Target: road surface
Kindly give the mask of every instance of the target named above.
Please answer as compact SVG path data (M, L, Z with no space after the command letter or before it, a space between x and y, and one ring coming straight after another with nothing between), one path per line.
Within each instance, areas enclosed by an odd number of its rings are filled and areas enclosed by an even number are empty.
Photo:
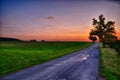
M1 80L98 80L98 63L99 53L98 44L96 43L89 47L82 50L77 51L73 53L62 57L45 63L37 65L31 67L9 75L2 77Z

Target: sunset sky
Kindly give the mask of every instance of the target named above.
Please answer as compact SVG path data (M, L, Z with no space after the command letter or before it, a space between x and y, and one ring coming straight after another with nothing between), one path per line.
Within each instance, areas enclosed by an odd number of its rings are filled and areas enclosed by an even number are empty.
M111 20L116 22L115 27L116 27L117 35L120 36L120 2L116 0L2 0L0 11L1 11L0 20L0 36L7 37L12 37L24 40L28 40L32 39L41 40L60 41L89 41L88 37L90 29L92 29L93 28L92 23L92 19L95 18L99 18L97 17L101 14L103 14L106 19L107 20Z

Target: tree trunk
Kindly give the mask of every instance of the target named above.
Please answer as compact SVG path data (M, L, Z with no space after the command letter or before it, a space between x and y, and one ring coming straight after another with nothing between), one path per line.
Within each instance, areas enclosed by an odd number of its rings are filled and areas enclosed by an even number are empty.
M102 36L98 36L99 40L99 42L102 42Z
M102 36L102 35L97 36L99 37L99 42L102 42L103 47L105 47L105 41L103 37Z
M105 41L102 42L103 48L105 47Z

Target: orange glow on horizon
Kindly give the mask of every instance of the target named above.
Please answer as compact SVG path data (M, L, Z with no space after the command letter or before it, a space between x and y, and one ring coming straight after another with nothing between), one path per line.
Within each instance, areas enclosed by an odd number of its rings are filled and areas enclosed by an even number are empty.
M81 32L76 31L73 29L71 28L68 32L67 30L65 34L65 31L61 32L57 32L59 33L55 32L54 35L52 32L48 32L46 31L42 34L37 33L37 32L33 34L25 35L15 35L11 34L13 35L7 35L3 37L10 37L17 38L23 40L30 40L34 39L38 41L42 40L51 41L90 41L88 37L89 36L90 26L88 29L80 33ZM120 34L120 33L117 29L116 37L117 36L120 41L120 36L119 38ZM85 34L80 34L83 33ZM24 34L23 32L22 34Z
M23 40L30 40L34 39L38 41L42 40L51 41L90 41L88 38L88 34L64 34L62 35L52 35L40 36L36 36L32 35L34 36L30 36L20 35L22 36L18 35L20 36L16 35L12 35L8 37L10 37L17 38Z
M119 31L116 35L118 38L119 41L120 39L120 33Z

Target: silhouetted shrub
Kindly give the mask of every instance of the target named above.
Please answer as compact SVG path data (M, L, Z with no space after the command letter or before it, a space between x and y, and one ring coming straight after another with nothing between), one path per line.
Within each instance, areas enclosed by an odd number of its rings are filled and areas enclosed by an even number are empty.
M45 40L41 40L41 42L47 42Z
M37 41L33 39L34 40L30 40L30 42L37 42Z
M120 54L120 40L116 40L116 41L111 43L110 46L113 48Z

